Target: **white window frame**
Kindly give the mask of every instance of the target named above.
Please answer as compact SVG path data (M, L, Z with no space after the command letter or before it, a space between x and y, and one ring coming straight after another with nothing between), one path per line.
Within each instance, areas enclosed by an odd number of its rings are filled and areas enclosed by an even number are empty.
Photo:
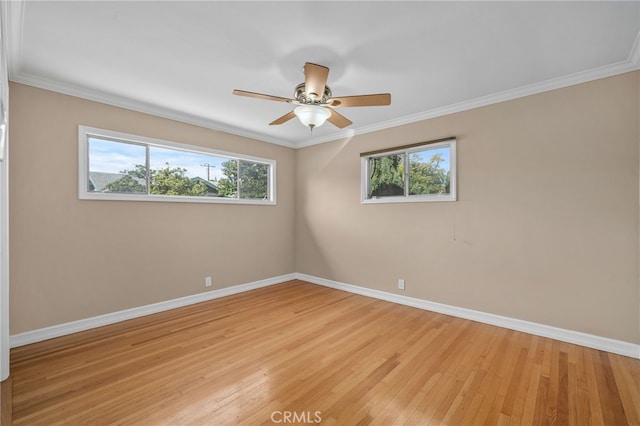
M388 149L379 150L361 154L361 204L398 203L423 202L449 202L457 200L457 168L456 145L457 141L455 137L451 137L437 140ZM411 153L423 151L427 149L436 149L448 146L450 154L450 194L434 194L412 195L408 195L409 187L409 157ZM405 174L404 178L405 194L401 195L371 198L367 198L369 191L370 159L388 156L396 154L405 154Z
M234 204L276 205L276 164L275 160L228 152L214 149L124 133L80 125L78 131L79 170L78 177L78 198L84 200L148 201L161 202L174 202ZM106 192L89 192L87 183L89 178L89 155L88 144L89 136L113 141L152 147L166 148L174 150L226 158L233 160L242 160L269 165L268 186L269 199L255 199L166 195L154 194L141 194Z

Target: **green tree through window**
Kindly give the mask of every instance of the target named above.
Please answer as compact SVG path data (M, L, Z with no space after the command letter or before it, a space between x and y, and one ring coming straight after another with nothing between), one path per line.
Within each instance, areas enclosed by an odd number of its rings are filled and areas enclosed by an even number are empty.
M409 195L432 194L445 194L450 192L450 172L443 167L444 159L442 154L436 153L431 156L428 162L423 162L422 157L417 153L412 153L410 157L409 182Z
M165 167L155 170L150 170L150 193L158 195L202 196L206 195L206 186L200 181L192 181L186 174L187 169L176 167L170 167L169 163L165 163ZM125 176L107 185L105 189L110 192L122 192L133 193L146 192L146 187L142 182L146 182L146 167L143 165L136 165L134 170L125 170L121 172Z
M219 195L223 197L247 199L268 199L269 181L269 165L242 160L230 160L222 163L222 172L224 177L219 179L215 182L218 187Z
M418 201L455 201L456 197L455 176L456 142L455 138L448 138L422 144L414 144L398 148L362 154L362 178L363 202L395 202Z
M369 159L370 175L370 197L376 197L404 195L404 154L395 154L386 156L373 158Z
M264 205L275 204L275 193L276 160L222 151L205 147L184 144L83 126L79 126L79 174L78 195L80 199L162 201L199 203L246 204Z

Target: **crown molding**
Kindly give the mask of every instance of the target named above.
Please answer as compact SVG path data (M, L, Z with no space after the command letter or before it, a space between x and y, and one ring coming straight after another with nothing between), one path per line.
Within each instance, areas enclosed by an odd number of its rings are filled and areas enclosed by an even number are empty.
M640 69L640 31L637 36L633 46L630 52L628 59L629 62L637 68L635 69Z
M216 121L144 102L133 99L75 85L55 81L23 73L11 76L10 81L80 98L155 116L173 120L239 136L283 146L295 148L295 144L278 139L268 137L264 135L229 126Z
M347 129L324 137L315 137L297 142L291 142L266 136L260 133L248 131L212 120L124 97L30 75L25 73L16 73L15 69L16 65L10 66L10 79L14 82L106 104L202 127L235 135L295 149L352 138L356 136L435 118L558 89L633 71L640 69L640 51L637 39L634 49L628 60L562 77L520 87L430 110L358 128Z
M296 144L224 124L213 120L143 102L137 100L63 82L59 82L25 73L21 70L23 46L23 29L25 0L12 0L7 2L7 48L9 79L14 82L110 105L202 127L235 135L295 149Z
M174 120L260 141L296 149L324 143L350 139L356 136L426 120L558 89L633 71L640 69L640 31L638 34L627 59L623 61L568 75L492 94L394 119L384 121L371 125L343 130L330 135L295 141L289 141L271 137L262 133L250 131L213 120L121 96L27 74L21 71L22 56L22 34L25 0L12 0L7 2L7 34L9 77L11 81L135 111Z
M473 109L537 94L625 73L640 69L640 32L628 60L544 81L453 104L390 120L385 121L372 125L341 132L330 136L314 138L296 144L297 149L318 144L351 138L355 136L413 123Z
M6 21L7 57L9 76L10 79L19 72L19 68L22 61L22 57L24 9L24 0L16 0L14 1L3 2L7 8L2 10L6 13Z

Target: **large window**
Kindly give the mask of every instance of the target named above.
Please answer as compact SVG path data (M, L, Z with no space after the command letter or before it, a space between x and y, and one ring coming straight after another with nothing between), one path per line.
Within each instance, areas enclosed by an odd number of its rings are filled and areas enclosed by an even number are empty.
M365 153L361 154L362 168L362 203L396 202L449 201L456 201L456 141L453 137L434 141Z
M266 159L235 154L188 145L80 126L79 131L79 198L84 199L202 202L265 204L275 204L275 161Z

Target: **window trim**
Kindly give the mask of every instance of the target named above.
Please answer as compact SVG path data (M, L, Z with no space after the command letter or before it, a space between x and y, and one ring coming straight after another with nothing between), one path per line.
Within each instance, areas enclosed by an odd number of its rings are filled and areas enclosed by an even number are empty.
M360 154L361 160L361 204L367 204L401 203L422 202L448 202L457 201L457 159L456 150L457 140L454 136L431 141L406 145L397 147L366 152ZM450 194L444 194L408 195L409 185L408 178L409 176L409 168L407 164L409 160L409 155L414 152L424 151L426 149L436 149L442 147L449 147L450 157ZM396 154L405 154L405 173L404 177L405 185L405 195L390 196L375 198L366 198L369 191L369 163L371 158L384 157Z
M209 148L147 137L80 125L78 129L78 198L82 200L140 201L163 202L179 202L228 204L276 205L276 160L240 154ZM158 147L199 154L209 155L237 160L242 160L270 165L270 172L268 176L268 191L271 197L267 200L257 199L213 197L183 196L154 194L145 194L89 192L87 185L89 174L89 159L88 140L91 136L108 140L144 146L148 152L149 147ZM146 160L148 164L149 159L147 155Z

